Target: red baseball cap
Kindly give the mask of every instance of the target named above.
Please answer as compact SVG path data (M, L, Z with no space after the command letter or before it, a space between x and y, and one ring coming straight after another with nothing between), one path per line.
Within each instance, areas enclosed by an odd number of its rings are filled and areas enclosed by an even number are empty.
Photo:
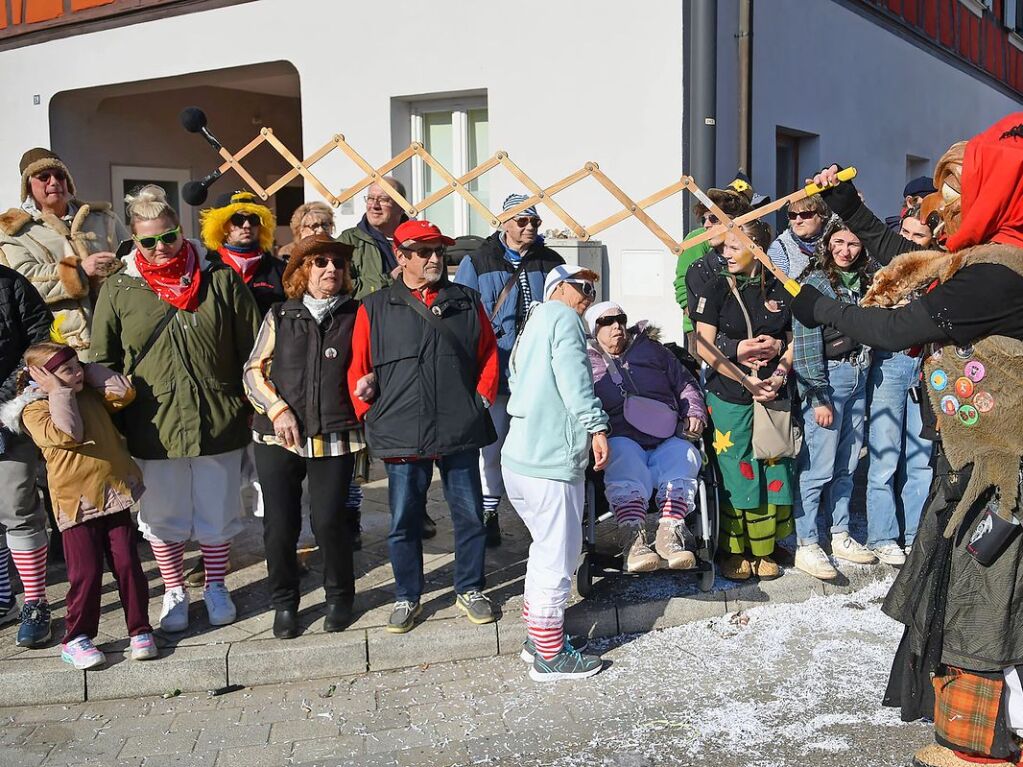
M430 243L439 241L446 246L455 245L455 240L442 234L437 226L426 220L410 220L403 223L396 228L394 235L394 240L398 247L408 247L415 243Z

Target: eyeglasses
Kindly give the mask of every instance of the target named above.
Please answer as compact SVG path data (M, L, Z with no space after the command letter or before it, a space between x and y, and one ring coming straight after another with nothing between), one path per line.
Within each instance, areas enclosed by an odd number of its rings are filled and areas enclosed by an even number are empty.
M253 213L246 214L242 213L235 213L230 218L230 223L234 226L239 228L243 227L247 222L252 227L258 227L261 223L260 215Z
M159 243L170 245L176 242L180 234L180 226L157 235L141 237L133 236L133 238L138 245L144 249L149 250L155 249Z
M307 229L314 232L318 231L328 233L333 231L334 226L332 222L320 221L310 223L303 223L301 227L303 229Z
M66 174L62 170L56 169L51 170L46 170L34 175L34 178L43 183L47 183L52 179L59 182L63 182L67 180Z
M570 279L563 282L569 283L585 297L592 300L596 297L596 290L593 283L586 281L573 280Z
M439 258L444 258L447 249L443 246L425 246L420 248L401 248L401 250L424 259L428 259L436 254Z
M543 222L539 217L530 217L525 216L512 219L519 228L525 228L531 224L537 230Z
M394 204L394 200L388 196L366 196L364 199L367 205L375 205L386 206Z
M705 227L712 225L719 224L719 219L715 214L711 213L705 213L702 217L702 222Z
M596 319L595 324L598 327L608 327L617 324L624 327L627 323L627 315L623 313L615 315L607 316L602 316Z
M340 271L345 269L347 265L347 261L344 257L340 256L326 257L328 256L315 256L312 260L312 264L321 269L327 268L328 264L332 264L336 269Z
M793 212L789 211L787 215L789 221L795 221L797 218L803 221L807 221L817 216L817 211L807 211Z

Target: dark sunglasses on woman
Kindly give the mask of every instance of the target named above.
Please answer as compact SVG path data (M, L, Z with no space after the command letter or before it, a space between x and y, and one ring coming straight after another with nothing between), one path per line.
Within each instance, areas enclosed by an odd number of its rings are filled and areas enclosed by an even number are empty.
M243 213L236 213L231 216L230 221L232 225L240 228L246 223L253 227L259 226L261 222L259 215L254 213L245 214Z
M136 243L144 249L151 250L155 248L159 242L170 245L176 242L180 234L180 226L173 229L153 236L133 237Z
M312 260L312 262L316 267L321 269L325 268L332 263L337 270L345 270L347 262L345 258L341 256L335 256L331 257L323 256L315 256Z
M789 221L795 221L797 218L801 220L806 221L811 219L818 215L817 212L808 210L807 211L793 212L789 211L787 215Z
M42 171L33 177L43 183L49 183L51 178L59 182L65 182L67 177L64 172L58 169L51 169Z
M627 315L623 313L621 314L600 317L595 321L596 327L607 327L618 324L624 327L627 323Z

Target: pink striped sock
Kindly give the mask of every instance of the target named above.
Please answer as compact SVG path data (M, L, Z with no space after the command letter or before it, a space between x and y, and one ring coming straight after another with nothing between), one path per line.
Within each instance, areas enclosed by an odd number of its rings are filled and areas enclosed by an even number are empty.
M661 502L661 519L683 520L688 512L688 505L684 499L668 496Z
M546 660L550 660L563 650L564 643L563 623L560 623L553 627L538 625L538 621L532 621L527 624L528 635L532 642L538 655Z
M617 522L619 525L628 524L642 524L645 520L647 505L643 502L639 500L630 500L613 507L613 512Z
M219 545L210 545L200 544L204 562L205 572L205 585L208 586L213 583L223 583L227 573L231 544L227 542Z
M158 567L166 589L184 588L184 560L185 542L170 543L161 541L151 540L150 544L157 562Z
M38 548L28 551L11 550L11 557L23 585L25 601L46 601L46 595L47 557L48 545L44 545Z

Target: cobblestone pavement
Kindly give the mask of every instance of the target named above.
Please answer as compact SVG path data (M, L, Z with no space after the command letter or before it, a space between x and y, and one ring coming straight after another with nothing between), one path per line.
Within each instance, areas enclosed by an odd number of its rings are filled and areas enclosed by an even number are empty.
M0 710L0 767L59 765L119 767L197 766L466 765L585 767L647 767L678 764L699 767L891 766L906 764L913 750L931 738L926 725L901 723L896 712L879 707L879 699L901 628L881 614L879 604L891 578L849 595L816 596L801 604L770 605L639 636L621 636L600 645L608 668L589 681L538 685L528 680L525 664L516 656L447 663L322 681L245 689L214 697L199 695Z

